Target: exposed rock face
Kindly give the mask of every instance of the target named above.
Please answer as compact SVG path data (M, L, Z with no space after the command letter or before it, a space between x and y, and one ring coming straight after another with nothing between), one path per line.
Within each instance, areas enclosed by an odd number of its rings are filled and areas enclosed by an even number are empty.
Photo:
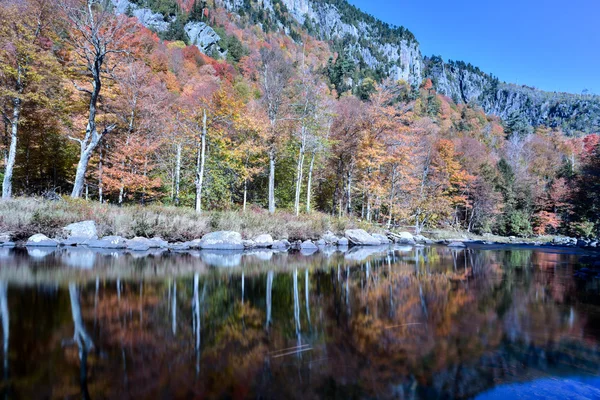
M361 229L354 229L345 231L345 236L352 244L362 246L377 246L382 243L377 239L365 231Z
M398 80L402 79L412 84L420 84L422 77L422 59L418 43L410 32L401 27L395 28L381 22L347 4L337 4L332 1L300 0L281 0L291 15L298 23L308 29L309 33L319 39L327 41L344 41L346 50L353 57L355 62L363 62L373 69L379 68L386 71L388 75ZM245 7L244 0L219 0L218 4L232 11L238 11ZM272 0L265 0L261 3L264 10L272 14L273 18L277 19ZM287 31L286 25L279 21L280 27Z
M26 243L26 246L31 247L57 247L59 243L57 240L51 239L46 236L42 234L36 234L32 236L31 236Z
M244 250L244 244L241 236L239 233L231 231L218 231L216 232L208 233L201 239L199 243L201 249L222 250Z
M226 53L222 51L218 44L221 39L219 35L209 26L203 22L189 22L185 25L184 29L190 41L190 44L195 45L203 54L211 55L214 51L218 51L223 58L226 54Z
M141 7L127 0L112 0L112 1L116 15L130 13L134 16L137 17L141 24L157 32L163 32L167 30L171 21L166 20L165 16L159 13L155 13L150 9Z
M497 78L483 72L477 68L460 62L445 63L440 57L433 57L424 59L424 75L431 79L437 92L447 96L457 103L473 103L482 107L486 113L498 116L505 120L518 117L530 125L535 126L543 125L555 128L560 127L568 133L578 131L588 133L600 131L600 96L567 94L567 93L546 92L534 88L499 82Z

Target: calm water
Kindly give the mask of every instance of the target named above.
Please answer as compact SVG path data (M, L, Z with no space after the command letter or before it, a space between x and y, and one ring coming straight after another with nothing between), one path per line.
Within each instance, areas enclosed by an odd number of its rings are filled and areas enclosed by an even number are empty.
M0 308L3 344L1 396L20 399L57 398L268 398L392 398L409 399L468 398L495 399L516 398L600 399L600 280L575 278L576 270L593 260L587 255L528 249L463 249L395 247L309 254L260 252L250 254L210 253L135 255L81 250L61 251L0 249Z

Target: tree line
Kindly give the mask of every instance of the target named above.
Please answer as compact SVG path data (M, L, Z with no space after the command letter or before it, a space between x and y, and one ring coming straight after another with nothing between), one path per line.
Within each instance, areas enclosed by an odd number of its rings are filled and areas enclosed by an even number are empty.
M54 192L105 203L157 203L193 207L197 210L266 208L272 213L281 208L298 214L319 211L336 215L349 215L390 226L411 224L418 230L439 226L510 235L525 235L561 232L586 236L598 234L600 209L598 175L600 170L598 136L568 137L556 129L540 127L517 131L472 105L458 105L435 92L429 79L416 88L403 81L354 79L356 64L304 33L300 44L281 32L266 32L230 18L224 9L211 9L209 19L242 46L238 56L218 61L179 41L165 41L126 15L115 15L109 2L98 0L1 0L0 7L0 106L3 122L2 198Z

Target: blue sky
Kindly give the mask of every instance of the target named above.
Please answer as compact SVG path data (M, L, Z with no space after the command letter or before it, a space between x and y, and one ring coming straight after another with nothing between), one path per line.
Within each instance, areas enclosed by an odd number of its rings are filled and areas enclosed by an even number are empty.
M585 89L600 95L600 0L391 0L348 0L355 6L389 23L404 26L413 32L420 43L423 55L441 55L444 59L463 60L499 77L503 81L530 85L544 90L580 93Z

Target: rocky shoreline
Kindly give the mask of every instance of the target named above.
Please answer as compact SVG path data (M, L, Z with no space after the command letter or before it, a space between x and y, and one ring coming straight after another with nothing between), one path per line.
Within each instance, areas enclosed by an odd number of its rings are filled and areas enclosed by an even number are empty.
M82 247L92 249L123 250L142 252L154 249L161 249L171 251L208 250L229 250L238 251L258 249L271 249L283 251L292 250L315 251L325 247L377 246L395 244L418 246L427 245L443 245L454 248L464 248L477 245L541 246L576 248L591 250L600 250L599 241L562 237L555 237L552 241L544 243L520 241L516 238L510 238L506 241L499 242L483 240L472 240L465 237L450 239L433 240L421 235L414 235L409 232L386 232L386 234L369 233L362 229L347 229L342 236L329 231L325 232L318 240L308 239L291 242L284 238L275 240L270 234L262 234L250 239L243 239L241 233L230 231L219 231L208 233L200 238L184 242L168 242L159 237L148 238L144 237L134 237L129 239L119 236L106 236L99 238L96 223L90 220L70 224L64 227L59 237L50 238L42 234L36 234L30 237L24 242L13 242L11 232L0 233L0 247L26 247L39 248Z

